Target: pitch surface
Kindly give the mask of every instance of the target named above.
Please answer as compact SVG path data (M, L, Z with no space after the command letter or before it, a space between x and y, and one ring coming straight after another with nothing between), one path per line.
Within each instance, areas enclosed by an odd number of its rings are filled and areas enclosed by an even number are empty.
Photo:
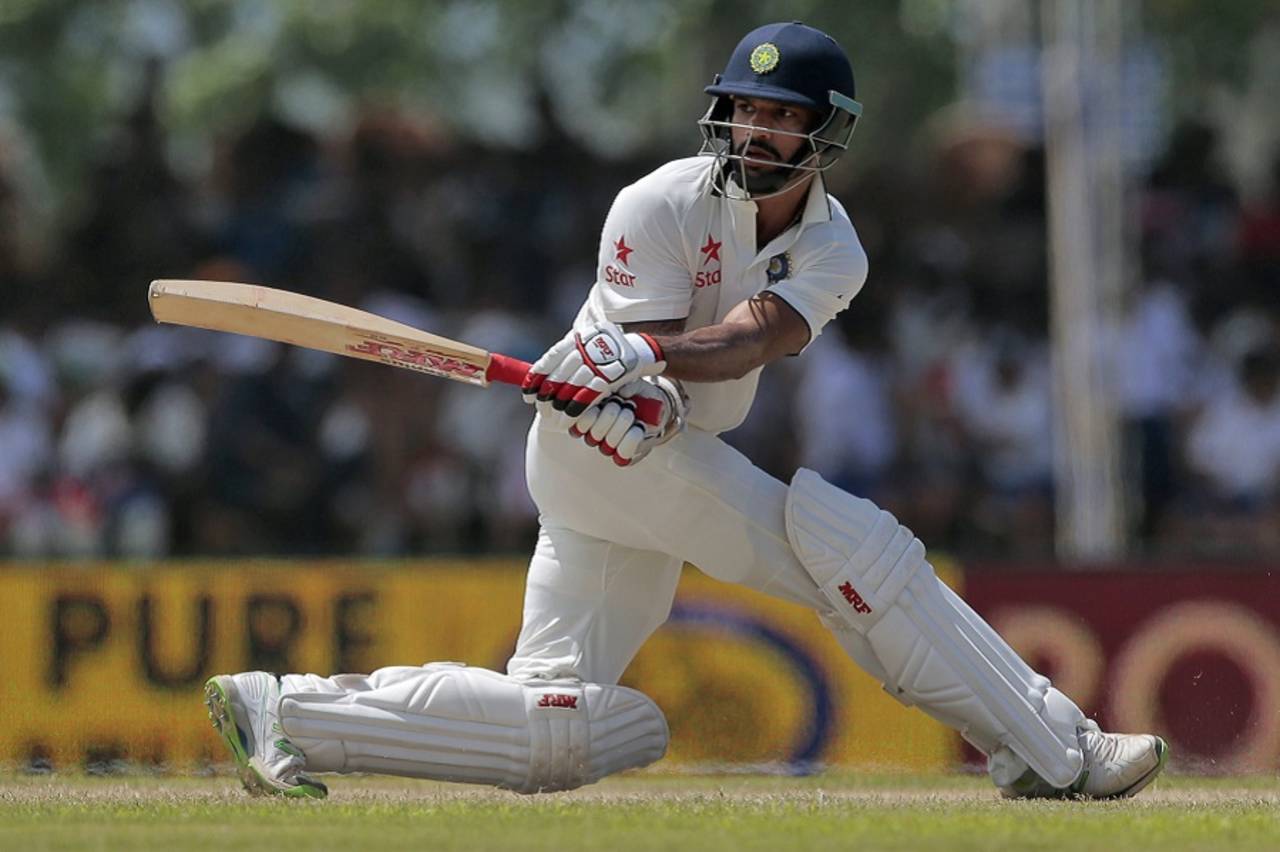
M828 849L889 850L1161 850L1271 850L1280 848L1280 779L1269 777L1209 779L1182 777L1163 779L1137 799L1123 802L1006 802L983 781L972 777L834 774L806 777L632 775L572 793L527 797L479 788L373 778L332 778L332 796L324 802L253 799L243 793L234 777L175 777L0 774L0 849L279 850L301 849L564 850L757 850Z

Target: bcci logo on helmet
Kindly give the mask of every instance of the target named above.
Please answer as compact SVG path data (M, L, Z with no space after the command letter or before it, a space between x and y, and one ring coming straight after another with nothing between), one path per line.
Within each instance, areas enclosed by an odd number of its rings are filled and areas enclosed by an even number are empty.
M765 74L774 70L778 65L780 58L780 53L777 47L768 41L757 46L750 55L749 62L750 68L757 74Z

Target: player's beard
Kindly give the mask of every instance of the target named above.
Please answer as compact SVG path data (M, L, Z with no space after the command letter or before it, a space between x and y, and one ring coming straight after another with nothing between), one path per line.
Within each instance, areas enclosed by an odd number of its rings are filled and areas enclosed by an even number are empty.
M784 160L780 152L772 145L762 140L748 138L734 147L733 153L738 157L750 156L759 159L766 159L757 152L748 153L748 148L760 149L772 157L776 164L768 166L744 162L740 159L732 160L729 170L730 177L752 196L762 196L776 193L790 183L794 182L799 175L796 166L804 160L807 155L802 145L789 161Z

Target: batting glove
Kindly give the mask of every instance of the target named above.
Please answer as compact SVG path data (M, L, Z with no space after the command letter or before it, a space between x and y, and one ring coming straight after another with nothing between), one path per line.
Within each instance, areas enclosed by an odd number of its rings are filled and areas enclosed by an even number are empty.
M605 321L580 332L571 332L546 352L530 369L522 385L525 401L535 402L545 415L551 409L562 412L570 419L575 419L596 403L636 379L661 373L667 367L661 348L649 334L626 333L615 324Z
M631 381L600 404L585 411L570 428L570 434L583 439L587 445L596 448L620 466L629 466L641 460L655 447L672 439L684 428L687 415L687 401L677 384L662 376ZM639 399L652 399L659 407L658 424L650 424L636 419L636 404Z

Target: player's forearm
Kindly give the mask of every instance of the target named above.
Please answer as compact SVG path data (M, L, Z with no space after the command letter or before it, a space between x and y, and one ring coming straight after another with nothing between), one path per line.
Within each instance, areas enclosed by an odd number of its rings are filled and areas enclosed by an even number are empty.
M625 325L626 331L647 333L662 346L667 364L664 374L673 379L700 382L713 382L739 378L764 363L767 353L763 330L754 324L748 325L727 320L719 324L684 333L685 319L666 321L631 323Z
M685 333L665 335L658 331L650 331L663 349L667 366L664 374L679 380L695 382L715 382L741 378L753 370L781 357L800 351L808 341L808 325L785 301L770 293L762 293L735 306L722 322Z
M769 351L766 336L761 329L743 324L723 322L675 336L654 336L663 350L667 365L664 374L677 380L697 382L715 382L741 378L754 369L767 363Z

